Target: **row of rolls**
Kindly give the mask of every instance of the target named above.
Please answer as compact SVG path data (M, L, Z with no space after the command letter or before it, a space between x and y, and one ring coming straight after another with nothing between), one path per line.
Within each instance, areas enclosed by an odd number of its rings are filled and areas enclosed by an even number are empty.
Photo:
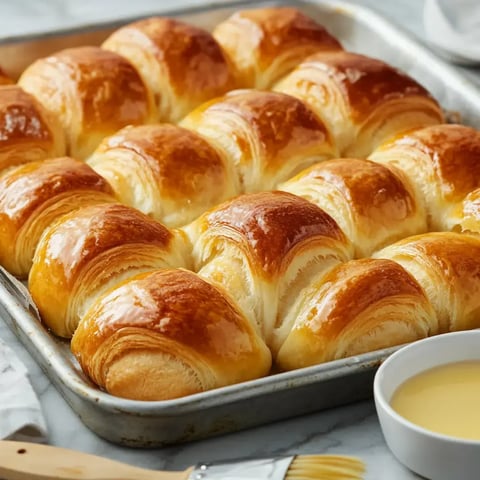
M171 399L264 376L273 371L296 369L412 341L434 334L480 327L480 132L467 126L445 124L444 114L435 99L413 79L379 60L345 51L337 40L311 18L290 7L238 11L210 33L177 20L156 17L121 27L100 46L69 49L34 62L15 84L0 73L0 265L26 281L45 325L56 335L71 340L71 348L86 376L112 395L141 400Z

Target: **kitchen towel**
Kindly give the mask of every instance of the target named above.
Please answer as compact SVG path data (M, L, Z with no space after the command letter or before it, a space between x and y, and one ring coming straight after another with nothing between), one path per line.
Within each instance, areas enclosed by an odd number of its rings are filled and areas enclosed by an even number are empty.
M426 37L429 43L452 62L463 64L480 64L480 0L426 0L424 8L424 24Z
M26 367L8 346L0 339L0 439L36 442L45 442L47 438L47 429L39 401L29 381Z

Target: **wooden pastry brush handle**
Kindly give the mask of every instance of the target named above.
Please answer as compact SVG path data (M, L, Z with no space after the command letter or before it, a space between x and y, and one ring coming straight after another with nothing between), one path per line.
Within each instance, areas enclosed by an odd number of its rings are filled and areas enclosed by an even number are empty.
M190 472L161 472L134 467L104 458L75 451L49 446L22 442L0 441L0 479L5 480L73 480L77 479L86 480L187 480Z

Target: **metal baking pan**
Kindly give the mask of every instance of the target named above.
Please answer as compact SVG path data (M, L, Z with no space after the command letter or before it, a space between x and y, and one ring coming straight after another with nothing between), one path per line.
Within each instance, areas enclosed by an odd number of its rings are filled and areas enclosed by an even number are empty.
M87 427L111 442L138 447L153 447L198 439L353 402L371 397L373 375L380 363L398 347L391 348L285 373L278 373L267 377L174 400L153 402L132 401L114 397L99 390L83 374L70 352L68 342L53 337L43 327L25 288L0 269L0 315L24 344ZM157 11L151 13L173 16L209 29L238 9L274 5L293 5L316 19L338 38L347 49L380 58L407 72L428 88L446 110L460 114L463 123L480 127L480 93L476 87L420 44L376 14L362 7L344 2L328 0L322 2L289 0L264 2L245 1L174 12ZM131 18L118 23L91 25L71 31L50 32L46 35L7 39L0 43L0 57L3 69L16 76L35 58L69 46L100 43L109 33L120 25L135 20Z

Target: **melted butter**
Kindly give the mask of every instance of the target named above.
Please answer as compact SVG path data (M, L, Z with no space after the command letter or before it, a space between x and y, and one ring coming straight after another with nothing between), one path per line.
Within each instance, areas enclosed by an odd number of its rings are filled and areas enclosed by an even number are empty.
M413 423L431 431L455 437L473 440L480 440L480 361L467 361L444 365L421 373L408 380L397 389L392 398L391 405L396 412Z

